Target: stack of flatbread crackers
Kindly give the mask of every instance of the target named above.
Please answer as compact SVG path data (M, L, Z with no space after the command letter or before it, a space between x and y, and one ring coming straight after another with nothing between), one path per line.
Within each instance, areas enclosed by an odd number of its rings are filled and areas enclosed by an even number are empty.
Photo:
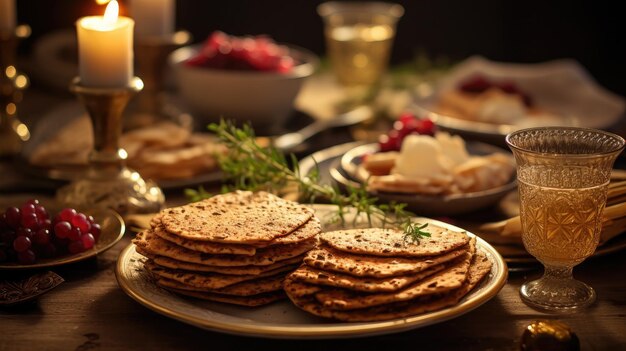
M151 228L138 234L133 241L138 252L148 258L144 265L159 286L177 293L197 298L248 306L259 306L286 297L281 287L285 276L301 264L306 252L316 247L321 229L320 222L309 208L264 192L236 191L179 207L164 210L152 219Z
M319 316L346 321L377 321L406 317L440 309L456 304L491 271L491 263L483 253L476 250L476 239L463 232L454 232L431 224L427 227L431 237L422 239L418 242L407 241L402 231L376 228L344 230L321 233L321 245L307 254L302 265L285 279L284 288L288 296L299 308Z

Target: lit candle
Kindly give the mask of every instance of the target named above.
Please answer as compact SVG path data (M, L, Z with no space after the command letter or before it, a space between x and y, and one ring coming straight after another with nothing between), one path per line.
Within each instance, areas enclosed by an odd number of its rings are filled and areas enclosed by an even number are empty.
M15 0L0 0L0 32L8 31L7 32L11 31L15 28L16 24L16 17Z
M153 37L166 37L173 34L175 22L175 0L131 0L130 5L130 12L136 23L135 32L138 38Z
M79 56L79 69L81 84L92 87L123 87L128 85L133 75L133 33L134 21L127 17L118 16L119 8L117 1L113 0L108 4L104 16L96 16L84 17L78 20L77 25Z

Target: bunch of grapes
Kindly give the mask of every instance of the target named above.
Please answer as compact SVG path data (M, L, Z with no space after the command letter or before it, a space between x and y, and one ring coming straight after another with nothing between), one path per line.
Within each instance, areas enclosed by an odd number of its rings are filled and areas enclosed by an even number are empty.
M0 214L0 262L16 261L22 264L34 264L38 258L51 258L68 253L76 254L93 248L101 233L101 226L95 222L94 218L70 208L65 208L51 220L48 211L37 199L27 201L19 207L8 207L4 213Z
M394 151L399 151L403 141L406 136L411 134L430 135L434 135L435 131L435 124L429 119L420 119L412 113L404 113L395 121L392 129L387 133L380 136L378 141L381 152Z

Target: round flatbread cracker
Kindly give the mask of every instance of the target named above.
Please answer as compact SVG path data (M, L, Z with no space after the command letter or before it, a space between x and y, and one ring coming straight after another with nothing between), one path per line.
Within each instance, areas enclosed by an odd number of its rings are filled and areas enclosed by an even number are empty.
M467 245L444 254L437 256L418 258L380 257L381 256L360 255L352 254L334 249L325 245L321 246L308 252L303 261L309 266L328 271L332 271L359 277L367 277L380 278L404 275L423 271L438 265L452 260L464 254L468 249Z
M179 207L172 208L162 211L161 222L167 231L186 239L202 241L242 244L267 243L279 237L289 234L308 221L313 215L313 210L291 201L285 200L269 193L263 192L236 191L231 193L217 195L211 198Z
M372 228L360 229L341 230L323 233L320 236L321 241L330 246L338 250L352 253L379 256L410 257L419 257L440 255L466 245L470 239L465 232L457 232L446 229L431 224L425 229L430 233L430 237L425 237L416 242L405 239L405 234L401 231L393 229Z

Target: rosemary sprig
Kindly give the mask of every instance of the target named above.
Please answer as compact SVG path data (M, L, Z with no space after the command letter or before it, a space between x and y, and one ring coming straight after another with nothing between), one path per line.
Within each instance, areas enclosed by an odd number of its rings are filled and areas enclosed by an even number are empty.
M219 124L210 124L208 129L214 132L229 151L219 159L221 169L233 180L233 184L225 190L239 189L244 190L264 190L277 192L292 184L298 185L300 196L305 201L314 202L316 198L324 198L337 207L336 219L345 224L345 216L351 206L356 212L355 221L362 213L366 216L370 225L375 221L380 222L383 227L390 226L403 229L407 241L418 242L421 238L431 236L424 230L428 224L415 224L410 219L415 215L405 209L406 204L395 203L383 204L378 204L377 199L369 194L364 185L357 188L348 188L347 194L343 194L338 188L325 184L319 184L319 172L317 168L305 175L301 174L296 158L292 154L287 158L273 147L266 147L259 145L256 141L253 129L248 124L239 129L231 122L222 120ZM194 201L211 196L202 188L197 191L188 191L187 195Z

